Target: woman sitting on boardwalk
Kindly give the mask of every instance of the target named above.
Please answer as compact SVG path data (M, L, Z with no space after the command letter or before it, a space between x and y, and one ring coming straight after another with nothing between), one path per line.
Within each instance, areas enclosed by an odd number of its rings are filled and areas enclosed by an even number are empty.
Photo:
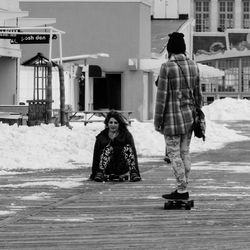
M128 172L130 176L130 181L134 182L142 180L141 179L138 166L137 155L132 134L128 131L126 122L124 120L121 114L115 111L110 111L107 116L104 122L107 127L97 135L94 150L93 160L92 167L92 173L90 179L95 181L100 182L107 180L121 179L128 179Z

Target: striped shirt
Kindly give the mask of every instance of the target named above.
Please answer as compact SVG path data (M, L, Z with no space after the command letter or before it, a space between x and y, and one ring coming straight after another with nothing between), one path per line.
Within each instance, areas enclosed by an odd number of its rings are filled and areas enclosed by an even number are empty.
M202 97L200 83L199 70L197 64L193 61L189 59L183 54L175 54L167 62L162 64L160 71L158 85L156 100L154 123L155 129L159 131L159 127L163 134L168 135L176 135L185 134L192 129L193 119L193 111L196 105L201 108L202 104Z

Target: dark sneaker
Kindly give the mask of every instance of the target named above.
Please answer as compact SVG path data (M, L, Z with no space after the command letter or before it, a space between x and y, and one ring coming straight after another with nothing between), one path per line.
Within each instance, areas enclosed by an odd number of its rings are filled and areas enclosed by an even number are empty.
M185 200L189 199L189 194L188 192L182 193L178 193L176 189L175 191L169 194L166 194L162 195L162 198L166 199L170 199L171 201L171 199L175 200L177 199L181 200Z
M130 176L130 181L133 182L141 181L141 177L136 173L131 173Z
M103 182L104 180L104 174L101 172L97 172L95 177L94 180L94 181L99 182Z

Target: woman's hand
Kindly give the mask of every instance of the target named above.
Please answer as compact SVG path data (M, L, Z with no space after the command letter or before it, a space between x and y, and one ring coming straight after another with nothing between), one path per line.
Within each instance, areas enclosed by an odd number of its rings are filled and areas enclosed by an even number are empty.
M162 135L163 133L163 127L161 126L155 126L155 129L156 131L161 133Z

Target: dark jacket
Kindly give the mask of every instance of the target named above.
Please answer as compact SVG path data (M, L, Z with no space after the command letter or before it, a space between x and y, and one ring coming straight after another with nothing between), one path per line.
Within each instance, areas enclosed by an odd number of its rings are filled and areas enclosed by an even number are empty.
M129 170L129 166L127 166L122 156L122 150L124 146L129 145L131 146L135 157L135 166L138 172L138 175L140 175L138 167L138 162L136 150L132 134L127 130L123 131L120 131L118 136L111 140L108 135L108 128L106 128L97 135L95 144L94 149L92 168L92 173L90 177L90 179L94 179L95 176L99 168L100 157L104 148L109 144L112 146L114 151L113 156L109 165L105 172L108 174L113 174L120 175L128 172Z

